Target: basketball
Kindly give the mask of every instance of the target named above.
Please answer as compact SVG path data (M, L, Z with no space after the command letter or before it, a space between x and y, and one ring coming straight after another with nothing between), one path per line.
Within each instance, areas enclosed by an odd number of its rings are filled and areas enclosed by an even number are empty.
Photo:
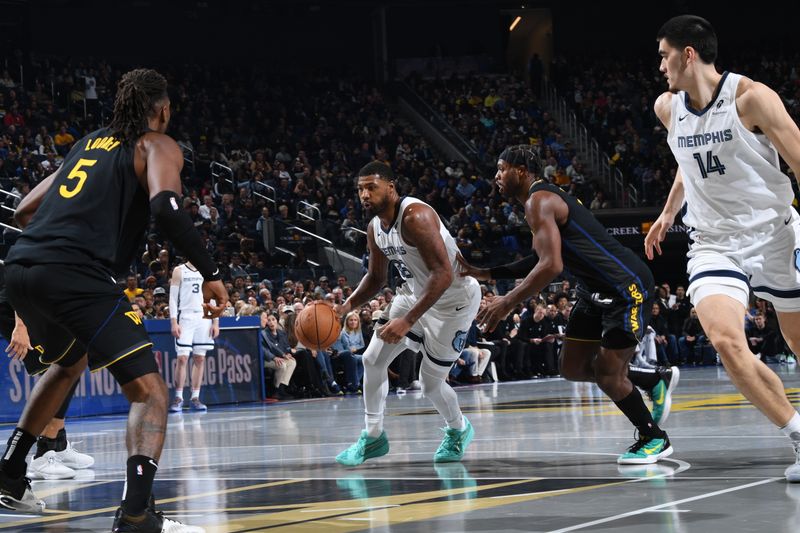
M322 302L313 302L305 307L299 314L295 323L295 333L299 341L308 348L318 350L324 350L330 347L339 337L341 330L341 325L332 306Z

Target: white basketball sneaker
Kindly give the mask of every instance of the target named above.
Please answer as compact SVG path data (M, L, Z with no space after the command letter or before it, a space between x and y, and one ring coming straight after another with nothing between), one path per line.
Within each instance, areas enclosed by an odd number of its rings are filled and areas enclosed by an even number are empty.
M41 456L32 460L27 470L27 474L30 479L39 480L52 480L71 479L75 477L75 471L61 462L57 456L57 452L50 450Z
M800 441L794 441L792 442L794 449L796 462L792 465L787 468L785 472L785 476L788 482L793 483L800 483Z
M91 467L96 462L92 456L78 452L74 449L71 442L67 440L67 446L65 450L59 452L55 452L58 459L62 464L72 469L79 470Z

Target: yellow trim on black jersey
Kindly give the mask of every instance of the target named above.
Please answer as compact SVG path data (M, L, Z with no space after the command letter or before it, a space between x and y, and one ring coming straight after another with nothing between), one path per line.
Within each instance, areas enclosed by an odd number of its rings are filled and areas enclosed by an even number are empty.
M140 350L144 348L153 346L153 342L148 343L144 344L135 348L120 356L105 365L91 370L91 374L99 371L110 366L135 352Z
M39 358L40 363L48 365L55 364L64 358L76 342L74 337L71 342L67 347L55 360L51 361L47 361L43 360L45 354L42 354Z
M564 337L564 340L568 340L582 342L601 342L601 339L584 339L572 337Z

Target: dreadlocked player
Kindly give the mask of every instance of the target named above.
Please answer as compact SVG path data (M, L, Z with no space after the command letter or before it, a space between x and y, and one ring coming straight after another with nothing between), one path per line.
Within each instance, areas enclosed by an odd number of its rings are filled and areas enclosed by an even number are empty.
M481 269L470 266L459 256L464 270L461 275L470 275L480 280L503 278L524 278L521 284L504 296L494 298L478 315L478 322L489 332L520 303L537 294L566 268L578 279L578 298L568 322L560 359L561 373L567 380L595 382L615 403L639 431L639 439L617 461L621 464L639 464L652 463L671 454L673 450L666 433L659 428L634 384L653 393L655 402L667 403L671 390L677 382L677 368L648 373L629 368L629 363L647 325L653 298L654 278L644 262L610 236L589 210L559 188L539 178L540 159L529 145L507 147L499 157L495 179L500 192L524 205L526 219L533 234L533 254L517 262L488 269ZM666 405L661 405L659 419L664 420Z
M36 437L58 409L80 374L74 370L87 364L94 371L107 367L131 404L126 441L128 450L126 485L113 525L113 532L196 532L204 530L169 520L153 509L152 486L163 446L167 419L167 388L158 371L146 330L112 276L128 269L152 213L160 230L180 249L204 277L203 292L206 303L213 297L219 306L204 305L206 317L219 316L228 299L217 269L180 201L183 155L176 142L165 134L170 117L170 104L165 77L150 69L137 69L124 74L119 83L111 125L89 134L75 144L61 167L25 196L14 216L23 231L6 259L6 288L10 303L33 334L45 346L67 345L70 339L81 346L80 357L64 357L54 362L36 385L0 463L0 504L7 509L38 512L44 505L33 494L25 477L25 458Z

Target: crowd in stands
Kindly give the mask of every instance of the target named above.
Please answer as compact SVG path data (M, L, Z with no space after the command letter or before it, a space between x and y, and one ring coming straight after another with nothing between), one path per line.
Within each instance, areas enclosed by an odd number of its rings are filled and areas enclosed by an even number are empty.
M659 365L684 365L695 366L720 364L716 351L704 332L696 313L683 286L677 286L673 295L669 284L665 282L656 288L657 297L652 306L652 313L636 363L645 367ZM751 352L766 363L784 362L797 363L784 339L779 327L777 315L772 304L763 299L752 297L752 307L746 313L745 330Z
M400 193L413 195L433 205L451 231L462 254L474 265L513 259L529 247L530 236L520 207L503 199L492 186L493 172L484 170L507 144L535 144L541 148L544 176L596 209L610 206L595 182L588 177L572 146L526 86L509 78L489 77L429 81L413 78L410 85L478 148L480 160L468 163L446 161L394 111L391 101L379 89L354 77L297 74L276 78L264 69L212 69L187 66L163 69L171 83L172 121L170 132L185 150L184 205L220 268L231 298L226 316L261 316L263 342L274 395L280 398L359 392L363 371L361 357L371 337L374 320L392 299L391 288L346 319L342 335L332 349L321 354L303 347L294 336L292 325L297 314L313 299L341 304L359 281L310 270L304 246L289 247L294 256L275 252L262 237L266 223L294 225L302 215L314 216L308 205L318 208L324 233L340 246L363 252L367 217L357 200L354 177L360 167L375 159L392 164ZM86 64L40 60L27 69L24 86L6 71L0 78L0 187L14 195L0 199L11 210L42 179L59 167L75 141L109 121L117 79L127 69L96 60ZM557 375L559 348L575 292L566 284L520 307L490 335L472 329L468 346L451 373L452 382L519 379ZM643 105L651 107L655 81L627 69L604 74L594 71L600 85L584 86L574 78L574 100L582 104L584 120L627 145L617 163L644 177L663 143L642 142L637 127L659 132ZM171 270L182 259L152 227L128 275L121 273L127 295L144 318L167 319ZM652 325L659 362L693 361L691 344L701 339L682 298L661 308ZM407 351L389 369L396 390L416 389L420 355ZM507 291L507 283L485 284L484 300ZM775 350L759 349L764 357L785 351L778 340L770 340ZM212 163L221 164L231 172L212 178ZM763 310L765 325L774 328L774 311ZM5 229L4 247L12 245L16 232ZM643 104L640 113L627 109L633 100ZM10 210L5 208L0 221L10 223ZM641 81L644 88L622 90Z
M593 57L574 57L567 61L560 58L553 65L551 71L553 79L562 95L572 107L579 119L589 130L610 158L610 163L620 169L627 182L633 184L639 192L640 206L663 206L678 168L667 144L667 132L653 112L653 105L657 97L666 90L666 83L658 68L658 58L643 60L616 56L612 59ZM800 80L797 54L778 54L768 58L750 52L737 54L735 61L722 57L717 63L722 69L740 73L754 80L767 84L780 95L790 114L796 122L800 121ZM789 174L790 169L784 165L783 170Z
M543 162L542 175L588 205L592 204L599 192L601 198L594 208L612 207L610 203L602 198L602 189L589 173L570 139L564 138L555 119L541 107L536 93L520 80L509 76L452 76L448 78L431 80L412 75L407 80L408 85L428 103L430 107L459 132L477 150L479 159L489 168L495 167L498 156L507 145L530 144L538 147Z

